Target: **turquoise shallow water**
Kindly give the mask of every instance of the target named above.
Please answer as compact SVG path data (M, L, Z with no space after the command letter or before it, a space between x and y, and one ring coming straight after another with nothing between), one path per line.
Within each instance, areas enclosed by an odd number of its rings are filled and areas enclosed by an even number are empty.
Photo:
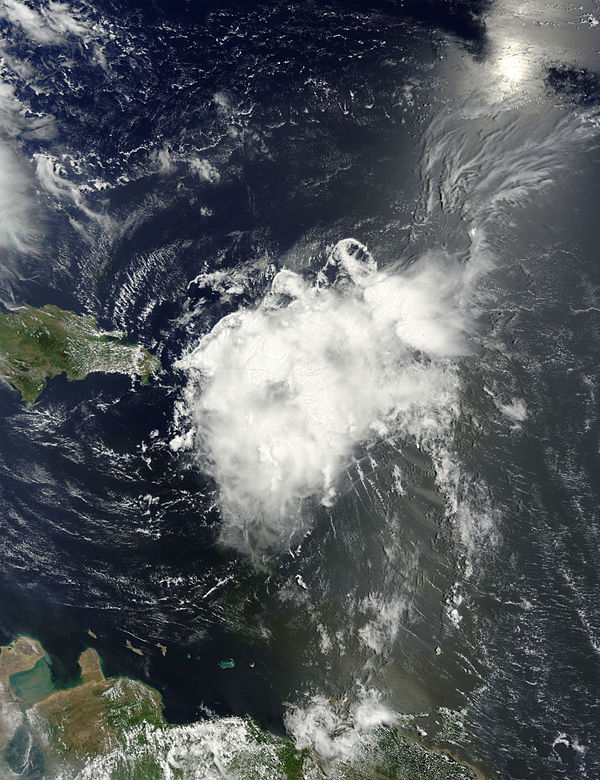
M30 706L45 698L53 692L56 688L52 678L50 659L46 656L38 661L31 669L16 673L10 676L9 680L9 684L14 694L26 706Z

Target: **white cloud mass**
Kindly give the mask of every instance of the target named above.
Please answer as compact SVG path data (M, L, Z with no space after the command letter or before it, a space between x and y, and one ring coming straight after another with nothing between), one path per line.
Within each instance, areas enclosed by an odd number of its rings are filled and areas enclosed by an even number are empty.
M21 0L0 0L0 18L4 18L11 23L20 26L29 37L40 44L49 45L58 45L64 43L69 35L84 38L88 31L89 26L85 20L77 17L69 5L51 0L46 4L40 4L36 7Z
M219 485L224 541L241 547L285 543L298 522L301 500L316 495L324 506L335 502L336 484L356 445L375 436L401 435L414 437L422 444L448 430L456 412L458 380L452 358L469 351L459 304L466 283L460 266L450 269L431 254L410 271L399 273L380 272L365 246L348 238L335 245L325 269L312 284L293 271L283 270L274 277L271 289L257 308L241 310L225 317L176 365L189 377L179 415L189 428L172 439L172 449L190 448Z
M37 251L34 232L32 225L33 220L32 215L30 185L23 165L20 160L9 145L0 140L0 247L19 252L33 252ZM0 275L4 275L7 270L5 257L0 266Z

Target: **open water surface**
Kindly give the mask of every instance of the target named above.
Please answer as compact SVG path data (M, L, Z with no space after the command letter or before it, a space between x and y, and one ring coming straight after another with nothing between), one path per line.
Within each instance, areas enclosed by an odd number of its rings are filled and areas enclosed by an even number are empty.
M212 715L249 714L274 732L315 735L323 726L314 709L329 699L350 710L360 703L423 716L420 727L431 733L453 727L441 741L498 778L594 778L600 776L598 746L600 667L597 370L600 342L598 313L600 9L597 3L471 2L340 3L86 3L82 7L37 5L37 28L8 4L1 13L0 163L7 174L0 190L0 288L3 305L51 303L95 316L106 329L121 329L160 357L163 369L149 387L117 375L92 375L83 383L54 378L33 408L27 410L8 386L0 386L0 622L3 642L22 632L38 637L48 651L57 683L73 682L78 654L93 643L107 672L141 678L162 691L168 719L181 723ZM370 309L359 280L347 281L334 248L342 240L387 296ZM211 342L201 341L224 316L240 311L243 320ZM251 354L261 367L275 354L274 375L263 380L246 371ZM317 367L328 385L300 385L298 366ZM282 268L294 273L270 310L273 280ZM318 468L334 463L330 501ZM251 435L272 459L246 456ZM335 433L325 446L318 436L324 419ZM298 382L292 418L285 388ZM220 670L217 661L233 657L235 670ZM172 445L192 430L191 446ZM284 502L276 512L265 496Z

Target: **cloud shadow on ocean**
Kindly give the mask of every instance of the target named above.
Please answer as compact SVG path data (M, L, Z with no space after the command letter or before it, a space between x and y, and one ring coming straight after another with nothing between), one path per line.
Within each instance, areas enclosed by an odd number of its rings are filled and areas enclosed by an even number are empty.
M586 68L563 65L554 65L547 68L546 82L547 86L556 93L580 105L587 106L597 105L600 101L600 75Z

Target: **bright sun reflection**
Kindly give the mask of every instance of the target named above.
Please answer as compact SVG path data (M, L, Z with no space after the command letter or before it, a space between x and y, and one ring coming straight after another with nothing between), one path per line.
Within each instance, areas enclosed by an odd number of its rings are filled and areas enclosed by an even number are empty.
M524 58L517 54L511 53L507 53L500 58L498 65L499 71L502 77L512 82L520 81L524 76L525 67Z

